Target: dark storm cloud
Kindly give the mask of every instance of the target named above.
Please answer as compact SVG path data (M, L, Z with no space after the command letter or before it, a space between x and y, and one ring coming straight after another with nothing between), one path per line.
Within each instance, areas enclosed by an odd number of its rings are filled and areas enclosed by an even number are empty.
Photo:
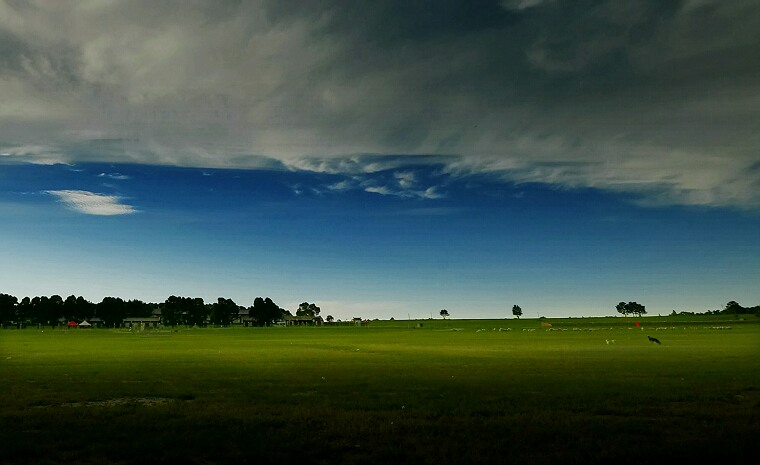
M365 171L357 166L373 158L361 154L393 155L389 162L398 165L400 155L444 156L447 173L496 172L511 182L541 182L570 187L582 186L634 193L655 202L752 207L760 205L757 170L750 170L760 154L760 7L753 1L595 1L569 0L301 2L279 0L255 2L0 2L0 123L0 138L7 158L46 161L104 160L220 167L273 167L271 159L295 169Z

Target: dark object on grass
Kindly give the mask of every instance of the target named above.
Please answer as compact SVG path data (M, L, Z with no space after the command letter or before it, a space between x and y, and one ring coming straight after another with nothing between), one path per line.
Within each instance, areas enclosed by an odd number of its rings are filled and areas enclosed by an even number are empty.
M657 339L650 336L647 336L649 341L657 344L661 344L661 342Z

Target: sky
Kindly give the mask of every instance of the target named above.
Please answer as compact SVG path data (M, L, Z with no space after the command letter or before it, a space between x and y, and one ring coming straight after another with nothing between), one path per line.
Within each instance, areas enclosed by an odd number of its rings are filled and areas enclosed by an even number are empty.
M619 301L638 301L652 314L720 309L731 299L749 307L760 302L760 6L756 1L413 0L361 1L0 1L0 292L20 296L76 294L97 302L107 295L160 303L171 295L231 299L246 307L261 295L292 311L303 301L314 302L334 318L429 318L445 308L453 318L510 318L512 305L521 305L525 317L612 316Z

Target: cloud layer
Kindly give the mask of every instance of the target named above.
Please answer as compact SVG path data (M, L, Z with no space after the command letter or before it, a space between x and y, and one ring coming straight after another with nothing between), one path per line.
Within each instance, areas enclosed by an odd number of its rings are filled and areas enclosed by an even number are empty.
M177 2L117 1L105 2L0 2L0 151L7 160L42 163L88 161L136 162L193 166L309 169L344 173L371 172L384 156L401 169L427 155L452 175L493 172L510 182L539 182L565 187L592 187L638 195L643 202L760 208L760 8L755 1L588 1L546 0L334 2L330 1Z
M106 195L86 191L76 190L52 190L47 192L57 197L58 199L69 207L78 212L91 215L106 216L122 215L135 213L135 207L121 203L120 198L116 196Z

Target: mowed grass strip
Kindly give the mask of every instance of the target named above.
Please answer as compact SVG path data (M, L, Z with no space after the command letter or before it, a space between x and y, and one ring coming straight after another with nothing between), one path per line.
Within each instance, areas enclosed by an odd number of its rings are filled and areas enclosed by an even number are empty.
M177 331L37 330L0 331L2 449L0 460L4 463L132 463L148 455L156 462L217 463L365 463L383 460L395 463L598 463L613 459L627 464L648 458L720 458L721 463L744 463L756 455L752 442L760 430L760 324L740 324L729 330L712 330L710 324L685 324L656 333L662 345L651 344L645 336L652 331L616 321L587 323L565 320L546 327L539 321L447 321L426 322L385 322L367 327L181 329Z

